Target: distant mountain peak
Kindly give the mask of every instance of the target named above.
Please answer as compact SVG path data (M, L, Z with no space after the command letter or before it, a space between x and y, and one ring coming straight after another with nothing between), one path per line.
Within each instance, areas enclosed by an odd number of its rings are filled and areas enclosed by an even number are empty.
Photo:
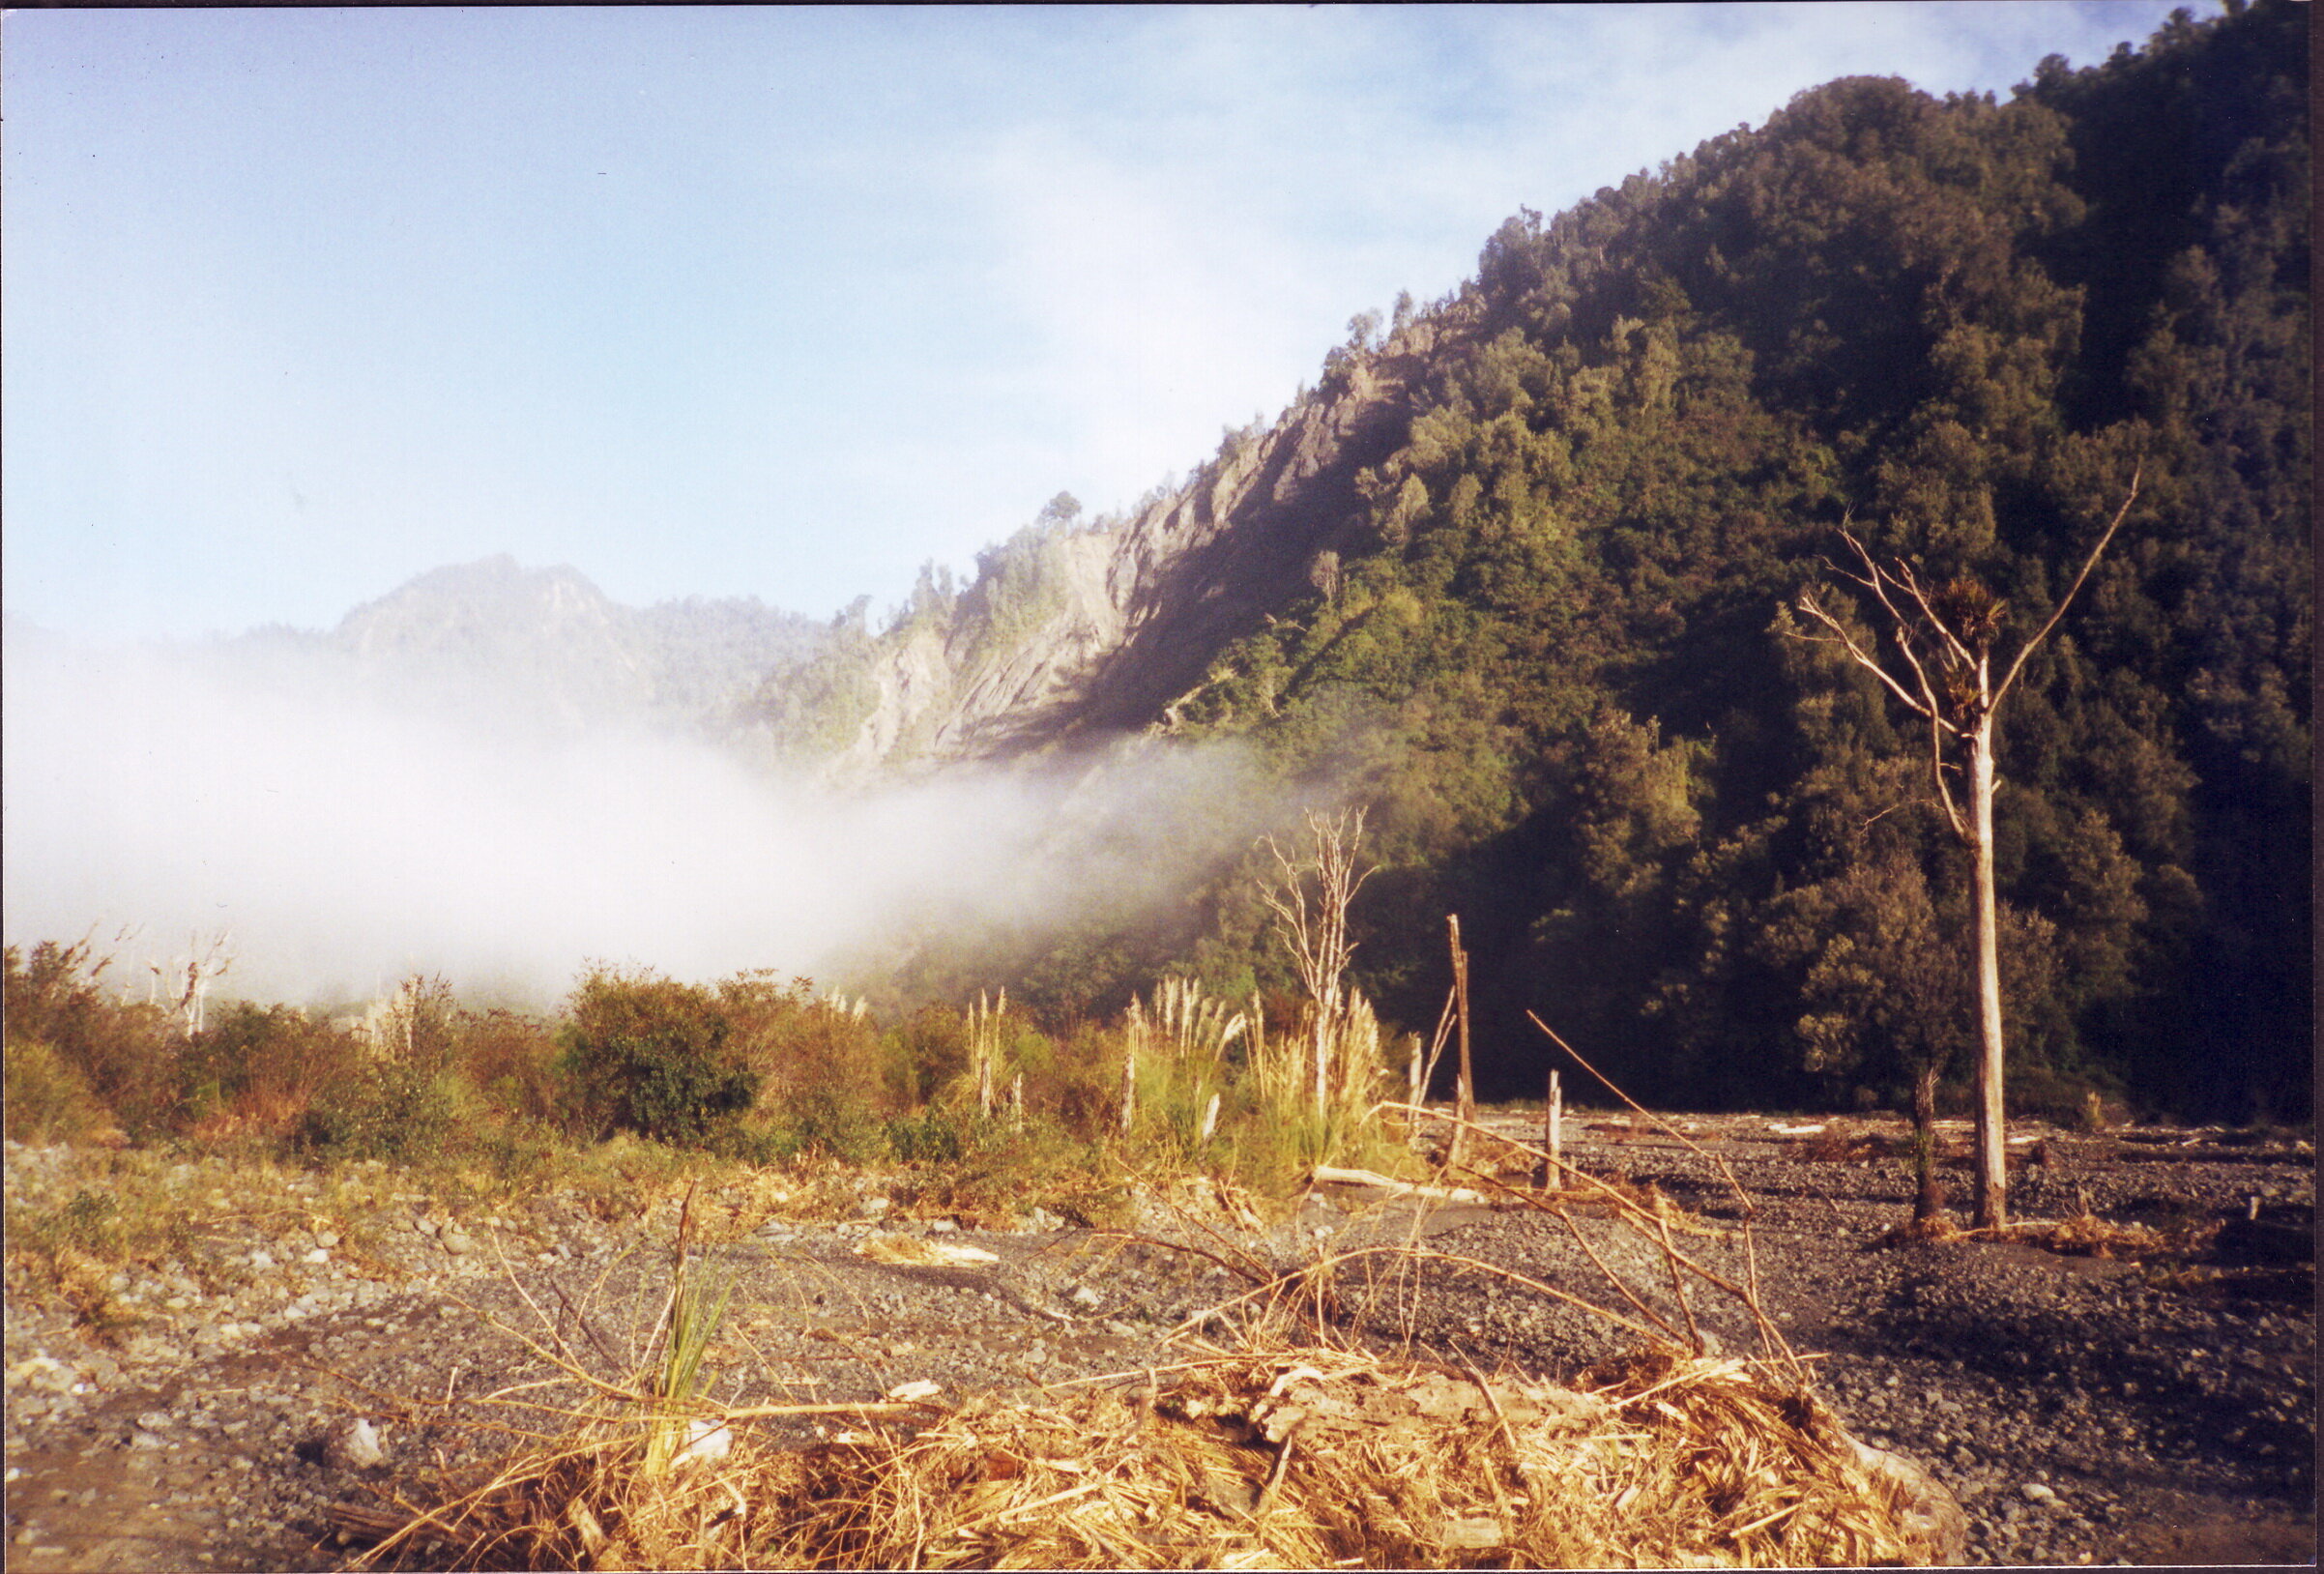
M257 629L232 643L246 656L272 649L279 659L321 663L354 679L363 692L427 712L487 717L492 724L568 732L608 725L689 728L723 735L728 714L768 676L806 658L829 634L822 623L747 598L688 599L639 610L615 601L570 564L531 568L503 553L428 569L352 610L327 634Z
M417 615L435 621L456 612L510 620L529 607L555 613L609 609L615 605L587 576L566 564L529 569L508 554L500 554L468 563L439 567L416 575L384 596L351 610L340 624L340 634L362 637L367 629L393 626Z

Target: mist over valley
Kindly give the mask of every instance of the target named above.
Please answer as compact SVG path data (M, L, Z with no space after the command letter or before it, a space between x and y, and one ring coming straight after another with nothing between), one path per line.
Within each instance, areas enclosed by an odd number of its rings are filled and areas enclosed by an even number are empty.
M1036 767L964 766L940 774L844 788L771 767L710 727L718 706L655 704L656 685L628 668L629 693L592 682L590 644L527 644L536 665L456 659L440 645L407 647L409 660L279 637L198 647L95 648L11 627L6 653L8 934L96 937L131 980L221 936L233 960L222 992L318 1004L377 998L409 973L441 974L468 994L540 1010L556 1004L586 961L652 967L692 978L764 968L820 977L853 954L894 954L915 925L969 931L999 922L1028 934L1095 918L1131 920L1177 892L1180 870L1271 822L1238 786L1237 750L1115 746ZM508 626L464 625L464 632L505 649Z

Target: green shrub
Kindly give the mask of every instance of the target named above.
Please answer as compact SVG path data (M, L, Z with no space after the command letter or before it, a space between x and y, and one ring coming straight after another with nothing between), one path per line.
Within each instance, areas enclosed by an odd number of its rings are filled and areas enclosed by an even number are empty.
M732 1024L718 998L706 990L651 974L599 969L586 976L573 999L569 1021L560 1035L562 1070L576 1094L582 1118L598 1134L625 1129L657 1141L697 1146L751 1109L763 1078L758 1071L742 1064L731 1043Z
M89 1089L85 1078L49 1045L37 1039L10 1039L0 1064L5 1089L0 1089L0 1112L7 1140L36 1145L51 1141L83 1142L104 1130L109 1119Z
M775 1146L856 1163L871 1162L885 1153L884 1120L912 1101L898 1087L890 1050L862 1007L816 998L808 978L777 981L771 974L753 971L720 982L716 1001L732 1027L737 1058L762 1080L759 1107Z
M937 1108L927 1108L909 1115L891 1118L886 1124L886 1143L896 1161L911 1165L954 1163L962 1156L969 1139L963 1126L973 1126L977 1119L973 1114L964 1116Z
M173 1116L178 1084L173 1064L184 1039L173 1014L158 1006L108 999L98 986L108 961L93 958L87 941L67 946L44 940L27 953L13 945L5 948L4 998L0 1003L8 1055L13 1057L21 1043L46 1044L56 1063L73 1073L86 1097L132 1136L164 1127Z

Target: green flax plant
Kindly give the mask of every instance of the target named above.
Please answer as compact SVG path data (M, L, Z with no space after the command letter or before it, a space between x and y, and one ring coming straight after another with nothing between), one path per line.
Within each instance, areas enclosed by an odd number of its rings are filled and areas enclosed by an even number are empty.
M644 1471L650 1479L664 1475L689 1438L690 1414L705 1386L703 1360L722 1320L733 1287L731 1277L714 1282L692 1259L690 1226L694 1186L689 1184L682 1209L673 1256L671 1289L663 1319L663 1339L653 1376L653 1403Z

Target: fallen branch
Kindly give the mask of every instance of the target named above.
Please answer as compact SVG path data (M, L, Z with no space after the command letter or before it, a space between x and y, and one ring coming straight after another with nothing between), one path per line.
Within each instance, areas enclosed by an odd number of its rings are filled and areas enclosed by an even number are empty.
M1313 1172L1314 1183L1354 1186L1383 1192L1391 1196L1414 1196L1448 1202L1482 1203L1485 1199L1480 1192L1467 1188L1446 1187L1400 1180L1367 1170L1317 1165Z

